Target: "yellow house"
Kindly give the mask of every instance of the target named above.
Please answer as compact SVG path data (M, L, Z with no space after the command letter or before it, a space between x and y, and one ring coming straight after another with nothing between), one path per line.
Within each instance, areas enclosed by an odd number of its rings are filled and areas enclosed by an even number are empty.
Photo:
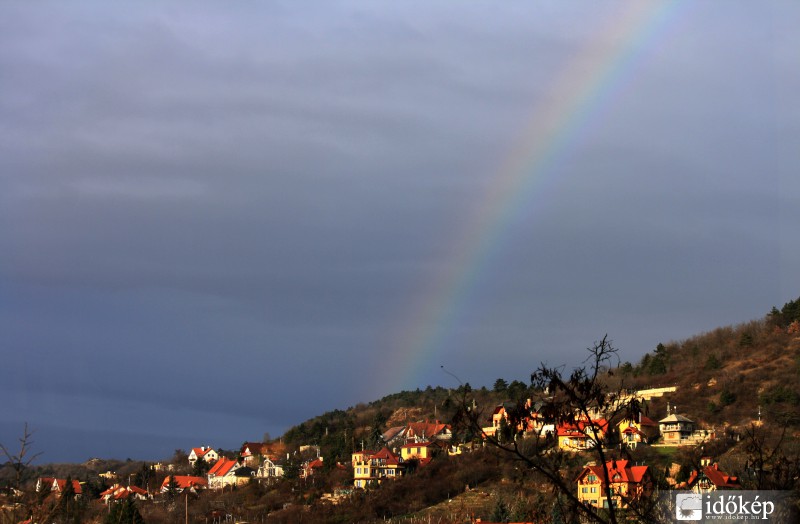
M601 444L605 437L608 427L608 423L604 418L590 421L577 421L575 424L563 423L558 426L556 430L559 449L566 451L581 451L592 449Z
M384 448L377 452L366 450L352 454L352 462L354 474L354 487L359 488L365 488L370 485L374 484L378 484L387 479L393 479L403 474L404 467L399 457L393 453L388 448Z
M576 479L578 500L585 504L600 508L604 507L608 509L607 486L610 486L611 502L614 507L625 508L632 502L649 493L653 488L648 466L629 466L627 460L613 460L606 463L605 468L608 474L609 484L606 483L602 466L591 464L586 466Z
M639 414L637 420L625 419L619 422L617 426L621 440L625 444L630 447L635 447L640 444L648 444L654 441L659 435L659 428L656 422L643 415Z

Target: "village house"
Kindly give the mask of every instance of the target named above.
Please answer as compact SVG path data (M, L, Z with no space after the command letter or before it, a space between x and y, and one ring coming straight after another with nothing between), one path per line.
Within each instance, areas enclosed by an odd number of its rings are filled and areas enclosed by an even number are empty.
M213 449L209 447L200 447L198 448L192 448L188 456L188 460L193 467L195 463L198 459L201 459L208 463L216 462L219 458L219 454Z
M636 418L636 420L624 419L617 424L621 442L631 449L641 444L649 444L655 442L659 435L659 426L656 422L640 413Z
M604 465L608 475L609 483L605 483L604 468L593 463L587 464L576 479L578 500L589 506L609 508L607 494L611 493L611 502L614 507L625 508L632 502L650 494L653 488L653 484L648 466L630 466L628 460L611 460Z
M382 483L385 479L392 479L401 476L403 473L404 467L401 461L400 457L391 452L388 448L385 447L377 452L366 450L352 454L352 463L354 471L354 487L359 488L365 488L369 485Z
M592 449L601 444L605 437L608 430L608 422L604 419L590 420L592 421L580 420L573 424L565 422L559 425L556 429L558 448L564 451L583 451Z
M255 473L250 467L243 466L234 460L228 459L223 457L212 466L208 473L208 486L212 489L220 489L230 486L239 486L248 483Z
M323 469L324 465L323 458L318 456L316 459L309 461L304 462L301 469L300 476L305 479L309 478L315 474Z
M387 429L382 435L383 442L391 449L396 449L401 446L410 442L435 441L450 441L452 438L452 429L450 425L442 423L437 420L432 422L427 420L418 422L410 423L405 426L398 426Z
M665 445L691 445L698 444L707 440L711 440L715 438L715 430L704 430L696 429L695 422L684 416L673 413L659 421L659 428L662 438L661 443Z
M175 488L178 493L182 493L184 490L188 490L192 492L196 492L207 488L208 482L206 478L194 476L173 475L165 477L160 489L160 493L168 493L170 482L174 480Z
M242 445L239 456L245 466L258 468L264 456L268 453L269 447L267 444L259 442L246 442Z
M259 479L264 479L271 481L282 478L284 474L284 467L285 461L273 456L265 456L255 475Z
M687 488L696 493L707 493L718 490L742 489L738 477L730 475L719 469L718 463L712 463L711 457L703 457L701 460L701 466L700 471L692 471L686 485Z
M432 458L446 450L449 446L440 441L411 442L400 447L400 457L403 462L414 460L418 461L420 466L428 464Z
M37 479L36 492L40 493L49 491L56 494L57 496L61 496L67 487L68 483L68 479L61 479L50 477L41 477ZM76 480L71 480L71 486L76 498L79 498L83 492L80 482Z
M547 423L539 413L541 407L541 403L533 403L529 398L524 406L524 414L516 425L516 431L531 435L546 436L555 433L555 427L552 423ZM495 407L489 419L490 425L482 428L483 434L488 437L497 437L498 432L502 426L509 424L510 413L514 413L518 409L518 405L513 402L506 402Z
M130 498L137 500L146 500L151 498L147 490L141 488L136 486L123 486L119 484L115 484L106 490L100 493L100 500L107 504L113 501L124 500Z

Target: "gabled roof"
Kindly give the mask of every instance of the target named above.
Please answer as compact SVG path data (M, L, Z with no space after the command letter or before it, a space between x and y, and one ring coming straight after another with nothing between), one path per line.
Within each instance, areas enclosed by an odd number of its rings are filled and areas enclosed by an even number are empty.
M648 471L648 466L628 466L629 460L608 461L605 466L608 472L608 477L612 483L641 483ZM579 481L591 472L597 476L601 483L604 482L603 467L598 465L587 465L575 481Z
M246 442L241 446L240 456L245 457L260 454L265 454L268 449L268 445L264 443L260 442Z
M406 430L405 426L397 426L388 429L382 434L382 438L384 442L388 442L393 439L402 434Z
M54 479L53 485L52 487L53 491L63 492L67 485L67 479ZM75 494L77 495L82 494L82 488L78 480L72 480L71 482Z
M166 489L169 483L171 478L174 478L176 484L179 489L184 490L182 489L202 488L206 487L208 483L206 479L202 477L192 476L182 476L179 475L175 476L166 476L161 487L162 491Z
M608 427L608 422L604 419L597 419L590 422L583 420L579 420L574 424L566 423L561 423L557 428L557 436L566 436L576 438L587 438L595 436L592 427L593 427L602 432L606 432Z
M672 414L660 420L659 419L659 424L668 423L685 422L689 423L693 423L693 421L681 415Z
M214 450L210 447L200 447L198 448L192 448L190 452L190 456L193 451L197 458L201 458L208 453Z
M213 465L208 472L209 477L213 476L218 477L224 476L228 474L234 467L238 465L237 461L232 460L224 458L222 458Z
M706 478L718 489L741 489L741 485L738 477L727 474L719 469L718 464L714 463L714 464L703 467L702 471ZM689 487L693 486L699 479L699 475L697 471L692 471L688 480L687 483Z
M370 459L384 460L387 465L395 465L399 464L399 457L390 451L388 448L384 447L384 448L374 454L370 456Z
M432 422L428 421L423 422L409 423L406 427L405 437L418 437L431 438L444 433L450 430L450 425L436 421Z

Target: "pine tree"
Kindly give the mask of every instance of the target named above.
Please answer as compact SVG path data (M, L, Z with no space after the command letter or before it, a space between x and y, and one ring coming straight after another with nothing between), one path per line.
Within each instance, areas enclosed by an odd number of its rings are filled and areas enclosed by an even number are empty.
M144 524L144 520L134 502L132 499L129 498L121 502L114 503L112 508L105 520L105 524Z

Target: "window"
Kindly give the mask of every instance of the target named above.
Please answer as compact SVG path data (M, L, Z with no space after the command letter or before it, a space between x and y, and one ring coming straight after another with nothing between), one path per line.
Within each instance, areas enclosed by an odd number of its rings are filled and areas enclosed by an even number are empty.
M588 493L588 488L586 487L582 487L582 493Z

